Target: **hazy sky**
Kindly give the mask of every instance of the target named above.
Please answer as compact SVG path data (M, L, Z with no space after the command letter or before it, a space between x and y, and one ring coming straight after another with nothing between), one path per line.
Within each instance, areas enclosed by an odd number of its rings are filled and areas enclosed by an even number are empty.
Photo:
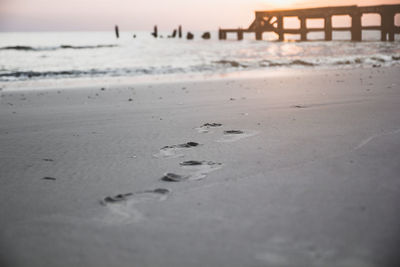
M161 30L169 30L180 24L184 25L185 29L198 30L216 30L219 26L226 27L247 27L251 22L254 16L253 11L280 8L290 8L311 7L333 5L350 5L354 4L363 5L392 4L400 4L400 0L327 0L323 1L313 0L0 0L0 31L67 30L111 30L116 23L123 30L150 30L154 24L158 24Z

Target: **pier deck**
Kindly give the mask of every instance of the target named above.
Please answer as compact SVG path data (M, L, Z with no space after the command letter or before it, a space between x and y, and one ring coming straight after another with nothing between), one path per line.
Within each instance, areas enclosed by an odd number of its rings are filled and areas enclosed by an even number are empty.
M237 28L239 29L219 29L219 40L225 40L228 33L236 33L238 40L242 40L244 33L252 32L255 33L256 40L262 40L262 34L265 32L276 32L280 41L284 41L284 34L299 34L301 41L307 41L307 33L312 32L324 32L326 41L332 40L332 31L351 31L351 41L362 41L362 30L377 30L381 31L381 41L394 41L394 37L396 33L400 33L400 27L395 25L395 18L396 14L400 13L400 4L396 5L360 6L353 5L351 6L342 6L300 9L277 10L267 11L255 11L255 19L247 29ZM379 14L381 17L381 22L379 26L363 26L361 19L364 14ZM347 15L351 17L351 27L332 27L332 16L342 16ZM283 21L284 17L297 17L300 22L300 28L296 29L285 29ZM306 19L324 19L324 26L321 28L308 28L306 24Z

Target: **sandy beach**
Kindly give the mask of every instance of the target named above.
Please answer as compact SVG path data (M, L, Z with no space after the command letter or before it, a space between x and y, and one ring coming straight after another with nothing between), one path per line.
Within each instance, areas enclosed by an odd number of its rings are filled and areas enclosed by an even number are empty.
M305 266L375 267L400 266L398 251L400 241L400 67L378 68L327 70L308 69L283 72L265 77L122 85L87 86L83 88L54 88L39 90L2 91L0 111L0 265L6 267L101 266Z

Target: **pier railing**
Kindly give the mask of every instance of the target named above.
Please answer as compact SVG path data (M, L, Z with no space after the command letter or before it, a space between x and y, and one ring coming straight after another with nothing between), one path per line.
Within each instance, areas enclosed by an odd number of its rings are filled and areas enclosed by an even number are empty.
M280 41L284 41L284 34L299 34L302 41L307 41L307 33L312 32L324 32L326 41L332 40L332 31L351 31L351 41L362 41L362 30L376 30L381 31L381 41L394 41L396 33L400 33L400 27L395 25L395 15L400 12L400 4L398 5L361 6L354 5L350 6L324 7L320 8L295 9L285 10L259 11L255 11L255 19L247 29L237 28L239 29L219 29L219 40L225 40L228 33L237 33L237 40L242 40L244 33L250 32L255 33L256 40L262 40L262 34L265 32L276 32ZM375 14L381 15L381 22L379 26L363 26L361 18L363 14ZM351 27L332 27L332 16L342 16L347 15L351 17ZM297 17L300 22L300 28L296 29L286 29L283 24L284 17ZM324 24L323 28L308 28L306 24L306 19L324 19Z

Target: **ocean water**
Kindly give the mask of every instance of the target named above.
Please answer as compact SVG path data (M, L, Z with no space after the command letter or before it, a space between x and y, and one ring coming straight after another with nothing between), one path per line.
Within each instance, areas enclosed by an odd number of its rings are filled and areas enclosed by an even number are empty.
M217 33L213 31L211 40L202 40L199 33L195 33L195 40L167 38L168 33L159 33L165 37L156 39L147 32L135 32L137 38L133 38L133 32L121 32L119 39L111 32L58 32L0 33L0 86L9 88L26 83L33 84L38 81L45 81L49 84L67 82L79 79L87 79L136 78L143 78L197 75L198 76L216 75L229 73L258 71L267 72L277 69L318 68L341 68L393 66L400 64L400 43L396 35L396 42L379 42L380 32L363 32L363 42L351 42L349 33L342 32L334 33L334 41L328 42L315 40L307 42L299 42L292 40L281 42L273 41L277 37L272 33L263 34L266 41L254 41L254 34L246 34L244 41L237 41L235 35L228 35L228 41L217 41ZM314 34L311 38L323 38L323 34Z

